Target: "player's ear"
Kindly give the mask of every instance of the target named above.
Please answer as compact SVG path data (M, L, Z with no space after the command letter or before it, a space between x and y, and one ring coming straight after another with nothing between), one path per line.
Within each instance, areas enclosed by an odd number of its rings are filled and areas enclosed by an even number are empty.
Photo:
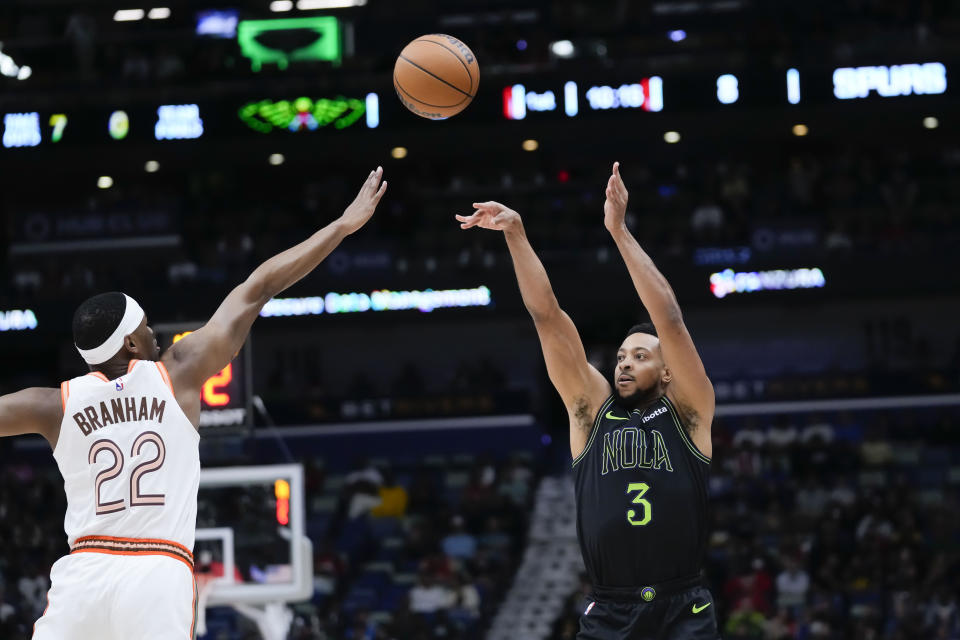
M665 365L661 376L661 380L664 385L668 384L672 379L672 371L667 367Z

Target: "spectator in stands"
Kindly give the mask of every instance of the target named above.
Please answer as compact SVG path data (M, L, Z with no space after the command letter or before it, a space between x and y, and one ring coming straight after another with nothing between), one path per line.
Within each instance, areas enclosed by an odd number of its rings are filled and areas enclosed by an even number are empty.
M892 461L892 448L883 431L878 425L867 430L863 442L860 447L860 454L864 465L868 467L884 467Z
M354 519L369 512L374 507L380 504L380 488L383 484L383 477L379 470L365 459L360 459L356 464L354 470L345 477L342 497L346 505L346 514L349 519Z
M738 602L736 608L730 616L725 627L725 631L727 640L760 640L764 635L765 619L763 614L753 608L752 599L748 597L741 597Z
M803 486L796 492L796 511L799 516L806 519L811 522L817 518L823 513L829 499L829 494L823 486L818 481L816 476L811 473L805 478Z
M475 537L465 530L463 517L455 514L451 520L451 532L443 539L441 544L444 552L451 557L460 560L471 560L475 557L477 549L477 541Z
M421 571L418 578L418 582L409 592L410 609L413 613L430 614L451 607L454 601L454 595L449 588L437 582L429 572Z
M502 473L498 492L516 507L525 507L528 503L530 491L530 481L533 473L522 461L515 459L509 463Z
M763 636L764 640L791 640L795 637L796 625L788 612L784 609L780 609L775 616L765 621L763 629Z
M737 609L742 609L745 599L749 607L743 611L750 613L759 612L762 620L763 614L771 611L771 602L773 585L769 574L765 568L765 561L758 556L753 558L749 566L740 571L737 575L730 578L724 588L724 595L727 602L736 603Z
M13 618L17 612L13 605L6 601L5 596L5 590L2 584L0 587L0 630L4 629L2 625Z
M500 519L495 516L490 516L485 523L485 530L478 540L480 550L485 553L490 560L498 564L502 564L508 556L513 545L513 539L503 531Z
M397 482L393 471L389 466L382 469L383 484L379 488L380 503L372 509L370 513L374 517L390 517L399 518L404 516L407 510L408 496L406 489Z
M378 627L377 623L370 619L369 612L364 610L355 612L352 623L345 635L346 640L376 640Z
M18 581L18 590L21 596L21 607L26 615L37 617L41 615L46 606L46 595L50 585L47 573L39 566L33 563Z
M494 488L496 477L495 467L490 463L479 462L471 471L469 481L463 492L461 505L464 516L473 521L491 511L495 511L499 509L501 501Z
M782 610L787 610L799 616L803 610L810 585L809 575L799 566L799 562L793 557L784 557L784 568L776 578L777 606Z
M466 572L461 571L454 576L452 587L454 598L450 615L455 620L461 620L468 623L474 621L479 617L481 600L477 587Z
M870 501L870 507L857 524L856 529L856 536L859 541L863 541L866 538L873 538L883 541L889 540L893 534L893 524L886 512L882 499L878 495L874 495Z
M944 586L939 589L933 599L927 604L924 618L925 628L932 638L953 638L960 637L960 614L956 592Z
M336 550L333 539L326 535L314 551L314 592L324 595L332 595L340 591L341 581L346 573L346 563L343 555Z

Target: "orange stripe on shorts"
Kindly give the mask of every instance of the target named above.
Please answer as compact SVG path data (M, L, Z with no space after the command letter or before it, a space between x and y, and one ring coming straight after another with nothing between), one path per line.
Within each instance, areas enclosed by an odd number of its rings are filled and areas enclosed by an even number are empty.
M162 539L128 538L105 536L86 536L76 540L71 549L71 553L91 552L113 555L164 555L181 561L193 571L193 555L187 548L176 542Z

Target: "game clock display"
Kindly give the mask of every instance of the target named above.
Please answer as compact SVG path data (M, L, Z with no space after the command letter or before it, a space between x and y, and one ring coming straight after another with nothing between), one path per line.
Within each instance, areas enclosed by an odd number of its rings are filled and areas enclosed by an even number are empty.
M200 427L205 433L224 432L234 433L248 429L251 425L251 376L249 339L226 367L206 381L201 390L201 408ZM196 329L200 325L166 324L153 326L162 353Z

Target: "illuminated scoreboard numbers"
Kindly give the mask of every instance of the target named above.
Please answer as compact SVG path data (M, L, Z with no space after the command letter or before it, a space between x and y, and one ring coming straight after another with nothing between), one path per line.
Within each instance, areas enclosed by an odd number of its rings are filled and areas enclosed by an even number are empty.
M274 484L274 489L276 501L276 515L277 523L284 526L289 525L290 507L290 485L288 481L282 478L276 480Z
M200 138L204 131L203 123L198 104L180 104L178 105L161 105L157 110L157 121L154 127L155 140L169 140L192 139Z
M51 138L51 142L56 143L62 138L64 130L67 126L68 120L67 116L63 113L51 115L49 120L49 124L52 128Z
M736 103L739 98L739 82L737 77L732 74L725 74L717 77L717 98L720 103L726 105Z
M232 361L216 374L205 381L201 389L201 407L200 426L213 428L228 427L247 427L250 421L249 408L249 358L246 345L244 345ZM193 331L185 330L174 334L170 343L172 345L189 335Z
M22 113L6 113L3 120L4 128L2 142L4 148L31 147L39 145L42 139L39 112L24 112Z
M639 83L622 84L616 87L604 85L594 86L587 89L585 93L586 102L591 110L632 109L640 108L646 111L660 112L663 107L663 85L662 80L658 75L642 79Z

